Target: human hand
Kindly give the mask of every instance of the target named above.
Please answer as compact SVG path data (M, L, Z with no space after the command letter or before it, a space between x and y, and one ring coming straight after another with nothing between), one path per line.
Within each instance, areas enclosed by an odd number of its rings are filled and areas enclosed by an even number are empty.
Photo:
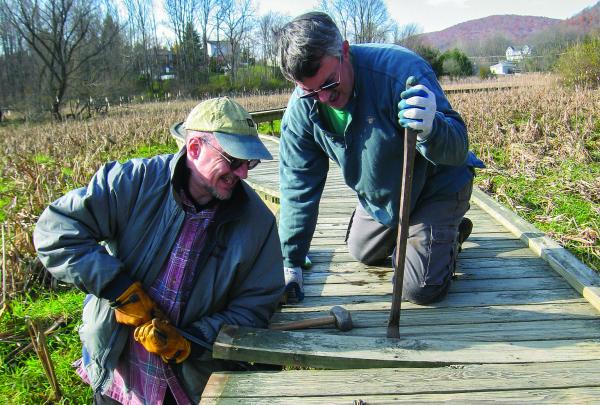
M413 75L407 79L406 85L407 89L400 94L402 99L398 104L399 111L398 116L400 125L406 128L411 128L417 132L417 139L421 140L431 133L437 107L435 95L424 85L417 84Z
M295 267L284 267L285 288L285 292L288 294L288 298L295 297L298 301L302 301L304 298L303 280L302 269L299 265Z
M116 322L131 326L138 326L151 320L155 309L155 305L151 298L146 293L143 289L141 284L139 281L134 283L110 305L115 309Z
M172 362L181 363L188 357L191 352L191 346L188 340L183 337L175 328L166 321L158 318L154 318L143 325L137 327L134 331L134 339L142 344L147 351L161 356L162 360L167 363Z

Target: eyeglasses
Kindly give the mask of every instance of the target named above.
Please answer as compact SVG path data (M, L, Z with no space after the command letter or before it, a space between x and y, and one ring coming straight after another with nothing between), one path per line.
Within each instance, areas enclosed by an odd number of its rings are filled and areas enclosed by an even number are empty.
M316 90L311 91L299 96L300 99L313 98L317 96L320 92L325 91L332 90L336 88L340 85L341 81L341 73L342 57L340 54L340 63L338 68L339 72L337 81L326 83L321 86Z
M231 170L234 171L241 167L243 164L248 163L248 170L251 170L257 166L261 161L258 159L252 159L250 160L234 158L235 157L228 156L223 153L213 145L207 140L203 139L204 142L212 148L228 163Z

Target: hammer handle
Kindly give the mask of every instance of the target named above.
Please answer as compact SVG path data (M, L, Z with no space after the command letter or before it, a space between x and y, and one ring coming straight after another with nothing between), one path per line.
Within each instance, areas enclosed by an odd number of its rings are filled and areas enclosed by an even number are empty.
M292 330L305 329L311 327L333 325L335 325L335 317L332 315L321 317L289 322L271 324L269 328L273 330Z

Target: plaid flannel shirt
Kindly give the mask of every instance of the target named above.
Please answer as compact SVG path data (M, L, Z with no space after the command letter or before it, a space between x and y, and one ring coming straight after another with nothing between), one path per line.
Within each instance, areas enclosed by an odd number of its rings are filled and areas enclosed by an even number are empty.
M190 293L199 257L205 245L206 232L219 205L197 210L186 193L179 190L185 212L185 218L177 240L170 254L169 259L159 275L147 292L157 305L173 324L177 325ZM131 405L146 404L162 404L168 387L178 404L192 404L170 366L162 361L160 356L147 352L143 346L134 340L132 327L128 343L119 361L119 366L115 369L113 383L105 395L122 403ZM77 372L84 381L89 383L82 361L78 360Z

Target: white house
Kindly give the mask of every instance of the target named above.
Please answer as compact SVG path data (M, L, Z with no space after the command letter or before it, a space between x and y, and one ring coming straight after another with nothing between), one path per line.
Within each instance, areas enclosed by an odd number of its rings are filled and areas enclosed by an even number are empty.
M494 65L490 66L490 70L492 74L499 75L511 74L515 72L515 64L511 62L507 61L500 61L499 63Z
M231 55L231 47L229 42L225 41L216 41L208 40L207 43L207 52L210 57L225 57Z
M506 50L506 60L509 61L519 61L523 60L526 56L531 56L531 48L527 45L525 45L521 48L514 48L510 45Z

